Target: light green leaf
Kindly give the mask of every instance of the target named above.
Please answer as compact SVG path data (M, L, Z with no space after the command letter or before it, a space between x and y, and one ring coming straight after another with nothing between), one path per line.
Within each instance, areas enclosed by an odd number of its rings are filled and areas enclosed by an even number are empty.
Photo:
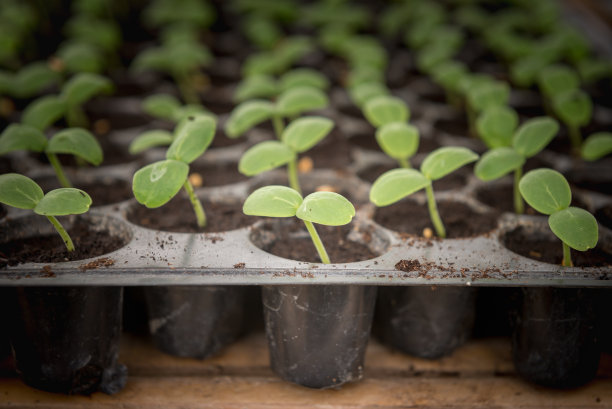
M286 145L279 141L265 141L255 145L247 150L240 159L238 168L241 173L247 176L252 176L287 164L296 158L296 153Z
M284 131L281 140L294 151L298 153L307 151L327 136L334 126L333 121L327 118L318 116L309 116L300 118L290 123Z
M480 112L484 111L487 108L494 106L504 106L508 104L510 93L510 88L507 83L499 81L492 81L477 86L468 91L468 101L470 105L475 111Z
M79 189L71 188L60 188L48 192L37 204L34 209L34 212L41 215L50 216L60 216L74 214L81 214L87 212L92 202L91 197L85 192Z
M280 82L282 91L297 87L306 86L316 88L322 90L329 88L329 81L326 76L315 70L308 68L296 68L286 73L281 77Z
M531 170L523 176L519 183L519 191L527 203L536 210L541 213L549 215L566 208L571 204L571 192L569 184L562 174L554 170L545 168Z
M196 104L187 104L180 107L174 111L173 116L171 120L176 123L180 123L184 121L191 116L205 116L209 117L215 121L217 120L216 116L212 113L206 110L203 106Z
M87 130L80 128L68 128L55 134L49 141L46 151L50 153L58 153L71 154L80 157L86 161L96 166L102 163L103 159L103 154L101 146L95 137Z
M364 83L360 83L356 85L350 89L350 97L354 104L361 108L366 103L372 99L379 96L385 96L390 94L389 90L383 83L377 82L366 82Z
M559 124L553 118L547 117L538 117L530 119L520 126L513 138L512 145L516 151L527 158L534 156L547 146L557 133L559 129Z
M404 122L408 121L410 114L408 107L404 101L399 98L391 96L380 96L367 101L364 106L363 111L366 118L373 126L377 128L383 125L394 122Z
M578 75L574 70L567 66L556 64L547 67L540 71L538 77L538 81L540 89L548 98L552 98L557 94L576 89L580 86L580 81Z
M134 174L132 187L134 195L137 201L149 208L156 208L162 206L174 197L182 187L188 177L189 167L186 163L170 159L166 159L143 167Z
M476 164L474 170L476 176L483 181L488 181L497 179L523 166L525 162L525 157L521 155L514 149L510 147L500 147L491 150L485 153Z
M251 100L240 104L233 110L225 125L225 132L229 138L237 138L245 132L260 123L272 118L275 112L274 106L270 101L256 100Z
M188 164L192 162L204 153L214 138L216 126L216 122L212 117L205 115L199 116L191 116L181 122L177 127L174 138L166 154L166 158L182 161Z
M15 77L13 87L17 95L22 98L27 98L39 94L47 88L60 82L61 77L59 73L51 69L49 65L45 62L36 62L26 66L19 71Z
M130 143L129 150L130 154L137 154L149 149L153 147L164 146L168 146L172 143L173 139L173 135L169 132L164 130L150 130L152 131L147 131L139 135Z
M595 247L598 241L598 227L597 222L594 216L586 210L575 207L568 207L549 216L548 223L553 233L562 241L572 248L579 251L585 251Z
M35 208L37 203L43 198L44 194L41 188L31 179L22 175L14 173L0 174L0 202L10 206L22 209L31 209Z
M324 92L318 89L304 86L305 87L297 87L286 90L280 95L276 103L277 112L281 115L286 117L290 117L302 114L304 112L316 110L325 108L328 104L328 99Z
M539 72L549 63L548 58L535 54L531 54L513 62L510 68L510 75L513 83L521 87L530 87L535 82Z
M272 76L264 74L260 74L247 77L239 83L234 94L234 100L240 102L256 98L270 98L276 96L280 91L276 81Z
M380 207L390 205L402 199L407 196L424 188L432 183L418 171L414 169L393 169L382 174L372 185L369 196L371 202Z
M302 203L297 210L296 216L300 219L323 225L334 226L339 226L349 224L355 214L355 208L348 200L341 195L333 192L314 192L305 197Z
M23 150L37 152L43 152L47 144L47 139L44 134L40 130L29 125L19 124L11 124L4 130L0 136L0 156L9 152Z
M248 196L243 206L243 212L247 215L269 217L294 217L298 208L302 202L302 196L295 190L285 186L272 185L259 188Z
M469 149L462 147L443 147L435 150L426 157L421 165L421 171L425 177L431 180L436 180L441 178L461 167L467 164L474 162L478 159L478 155Z
M404 122L394 122L381 126L376 132L376 139L382 150L390 157L396 159L407 159L414 155L418 149L419 143L419 132L416 127Z
M151 116L168 120L174 120L176 111L182 106L178 99L173 96L165 94L157 94L144 98L142 107L144 112Z
M553 100L553 107L556 114L563 122L570 125L570 126L579 127L587 125L591 120L593 107L592 102L588 94L580 90L571 90L563 93L556 94Z
M477 132L489 149L507 146L511 145L513 135L518 125L519 121L518 114L512 108L505 106L494 106L484 110L479 116L476 123Z
M43 131L56 121L64 116L67 108L66 102L61 97L53 95L49 95L38 99L29 104L24 111L21 118L21 123L32 126Z
M583 159L590 161L594 161L599 159L611 153L612 153L612 132L599 132L591 135L586 139L582 146L582 155Z
M93 97L100 94L110 94L113 90L113 84L109 79L97 74L91 73L78 73L63 85L61 95L65 100L68 106L78 106L89 100Z

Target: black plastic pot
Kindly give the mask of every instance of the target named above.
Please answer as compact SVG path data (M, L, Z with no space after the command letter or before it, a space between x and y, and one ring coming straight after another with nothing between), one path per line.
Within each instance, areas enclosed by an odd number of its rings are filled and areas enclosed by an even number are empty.
M25 384L47 391L71 394L89 394L100 391L110 394L118 393L124 386L127 378L127 370L125 366L117 363L121 330L121 314L123 289L119 287L28 287L7 291L9 302L14 313L10 323L9 333L17 369Z
M433 359L449 354L468 340L471 335L475 318L476 289L470 288L448 287L418 287L380 287L377 308L377 331L384 342L406 353L419 357Z
M202 359L213 355L239 337L244 332L245 298L245 286L182 286L164 287L148 287L144 289L148 307L149 327L155 343L159 349L172 355Z
M264 286L262 293L266 331L270 353L271 367L279 376L288 381L311 388L330 388L361 379L363 375L364 357L373 318L377 287L372 286L316 285L295 286Z
M512 339L513 358L517 372L524 378L539 385L557 388L570 388L583 385L595 377L600 357L600 349L597 341L595 303L596 298L593 290L583 289L544 287L546 288L523 288L521 305L516 315L516 321Z

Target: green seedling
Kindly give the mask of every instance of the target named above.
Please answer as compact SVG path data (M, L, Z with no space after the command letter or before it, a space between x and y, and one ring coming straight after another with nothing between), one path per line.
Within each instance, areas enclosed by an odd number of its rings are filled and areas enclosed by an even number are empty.
M314 223L331 226L341 226L349 223L355 214L355 210L352 204L345 198L337 193L329 192L314 192L303 198L299 192L289 187L272 185L260 188L251 193L243 205L243 212L247 215L270 217L297 217L303 221L321 260L325 264L330 264L330 260L326 250L313 224Z
M287 165L288 178L291 188L301 193L297 169L297 155L310 149L328 135L334 125L332 120L322 117L312 116L298 119L290 123L282 133L280 141L265 141L255 145L246 151L241 158L238 167L240 172L247 176L253 176L281 166Z
M605 79L612 80L612 61L603 59L591 58L586 58L581 60L576 64L576 68L580 76L582 82L586 84L592 84Z
M179 123L175 129L173 139L166 153L166 159L146 166L138 170L133 177L133 192L137 201L149 208L157 208L171 200L183 186L188 195L196 216L198 227L203 228L206 224L206 216L201 203L195 194L194 189L188 178L189 164L204 153L214 138L216 123L214 119L209 116L192 116Z
M274 46L280 42L283 37L283 32L277 23L272 19L267 16L256 13L249 15L247 15L242 24L242 31L250 43L263 50L271 50Z
M579 150L582 144L582 137L580 128L587 125L591 120L593 108L593 104L588 94L578 89L575 89L556 94L552 102L553 110L560 120L567 126L570 140L574 149Z
M594 134L593 134L586 138L582 146L581 157L588 161L594 161L612 153L612 133L608 132L599 132Z
M507 106L494 106L484 110L479 116L476 122L476 128L478 136L482 139L485 144L490 149L501 147L511 146L512 142L512 138L519 124L519 117L515 110Z
M263 74L270 75L279 75L285 72L300 59L313 50L313 46L312 42L308 37L294 36L285 39L272 50L258 53L250 56L243 65L243 75L246 77L253 75Z
M101 73L104 69L106 65L106 59L101 49L89 43L76 39L72 39L61 44L56 53L56 59L54 63L60 71L73 74L84 73Z
M478 159L478 155L467 148L459 147L442 147L430 153L423 162L419 171L415 169L394 169L384 173L374 183L370 191L370 201L379 207L390 205L424 188L426 192L430 217L437 235L441 238L446 238L446 230L438 212L433 189L432 182L445 176L465 165L474 162Z
M373 127L378 128L384 125L394 122L407 122L410 116L410 110L404 101L399 98L391 96L378 96L369 100L363 107L363 114Z
M371 82L366 82L358 83L350 88L349 93L351 100L355 105L361 109L363 109L363 106L369 101L377 97L382 96L387 96L391 94L389 90L382 81L373 81Z
M452 60L447 60L436 65L431 72L433 80L445 90L447 101L455 107L460 107L462 103L461 100L461 91L459 86L461 79L468 75L468 69L463 63Z
M249 15L258 14L279 22L283 22L286 23L294 21L298 16L300 9L294 0L289 1L265 0L235 0L231 2L232 10L241 15Z
M216 13L214 8L208 1L192 0L183 0L178 4L172 0L155 0L148 5L143 13L143 21L148 26L157 28L166 26L176 23L187 23L200 28L207 28L216 20Z
M511 63L509 71L512 83L519 87L528 88L535 84L537 80L540 71L551 63L551 58L545 54L532 52L534 53L518 59Z
M142 108L144 112L153 117L177 123L190 116L195 115L212 115L203 106L198 104L194 105L192 104L182 105L180 101L171 95L165 94L155 94L144 99L143 101Z
M556 64L552 64L541 70L538 76L538 83L540 90L548 100L553 100L555 96L561 93L573 90L578 89L580 85L580 80L576 71L567 66Z
M379 84L384 86L385 80L385 72L377 68L372 67L368 66L357 66L350 70L344 82L344 86L350 90L362 84L371 83Z
M14 173L0 175L0 202L10 206L22 209L29 209L40 215L46 216L61 237L68 251L71 252L75 250L74 245L69 235L57 219L56 216L60 216L76 214L82 214L88 211L92 201L89 195L85 192L81 190L72 188L64 188L56 189L44 194L39 185L31 179L25 176Z
M307 24L317 27L332 26L340 26L345 27L351 31L355 31L367 27L370 21L370 16L368 11L362 6L342 1L324 1L311 4L303 9L303 13L301 17Z
M539 117L528 120L513 133L510 144L504 145L506 136L490 150L483 155L475 166L475 174L480 180L487 181L497 179L509 173L514 171L514 204L515 212L520 214L524 212L524 204L519 191L519 185L523 172L523 166L527 159L536 155L548 145L558 132L559 124L553 119L549 117ZM513 121L507 126L508 130L514 125ZM495 124L499 128L501 124Z
M69 37L91 44L103 50L110 55L115 52L121 43L121 33L120 29L114 21L102 19L80 14L69 19L64 27L65 34Z
M20 99L33 97L41 93L45 90L60 83L62 77L57 72L50 68L49 64L42 62L36 62L25 66L16 73L5 71L0 71L0 94L9 96Z
M570 248L580 251L585 251L596 246L598 239L598 228L596 218L584 209L571 206L571 192L569 184L562 174L551 169L536 169L525 174L520 181L519 188L521 194L527 203L539 212L549 216L548 223L553 233L562 241L563 255L562 266L573 266Z
M310 87L324 91L329 88L329 82L325 76L317 71L307 68L299 68L290 71L281 76L278 80L272 76L264 74L253 75L248 77L238 84L233 98L238 102L243 102L251 99L260 98L273 98L290 89L300 87Z

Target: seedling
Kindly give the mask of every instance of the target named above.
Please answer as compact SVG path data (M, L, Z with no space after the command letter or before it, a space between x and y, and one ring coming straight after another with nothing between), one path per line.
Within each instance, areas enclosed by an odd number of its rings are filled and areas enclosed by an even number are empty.
M71 252L75 250L74 245L68 233L56 218L56 216L60 216L76 214L82 214L88 211L92 201L89 195L85 192L81 190L72 188L64 188L56 189L44 194L39 185L31 179L25 176L14 173L0 174L0 202L10 206L22 209L29 209L40 215L46 216L62 239L68 251Z
M478 135L490 149L507 146L511 146L512 142L512 138L518 126L519 118L515 110L506 106L494 106L484 110L479 116L476 122L476 128Z
M175 127L173 140L166 153L166 159L146 166L138 170L133 176L133 192L137 201L149 208L157 208L171 200L183 186L188 195L196 216L198 227L203 228L206 224L206 216L201 203L194 193L194 189L188 178L189 164L204 153L212 141L215 133L216 121L209 116L193 116L184 120Z
M289 187L272 185L263 187L256 190L248 196L243 206L243 213L247 215L270 217L297 217L303 221L321 260L325 264L330 264L330 260L326 250L313 224L314 223L332 226L341 226L349 223L355 214L355 210L352 204L341 195L333 192L314 192L303 198L299 192Z
M497 179L509 173L514 171L514 204L515 212L520 214L524 212L524 204L519 191L519 184L523 171L523 166L527 159L536 155L548 145L558 132L559 128L558 122L549 117L539 117L528 120L513 133L510 146L504 145L505 139L501 142L491 145L495 146L481 157L475 167L475 174L480 180L487 181ZM506 128L510 128L514 124L509 124Z
M242 30L250 43L261 49L268 50L272 49L283 37L283 32L277 23L272 19L267 16L257 13L253 13L249 15L246 15L242 25Z
M278 75L285 72L304 56L313 50L312 40L307 37L298 36L294 36L284 39L278 46L272 50L251 55L243 65L243 75L247 77L253 75L263 74L270 75Z
M407 122L410 116L410 110L404 101L400 98L389 96L379 96L367 101L363 107L364 117L376 128L394 122Z
M554 234L562 241L563 255L562 266L573 266L570 248L580 251L585 251L596 246L598 239L598 228L596 218L586 210L571 206L571 191L568 183L561 173L550 169L543 168L530 171L524 175L519 184L520 193L528 204L541 213L549 215L548 224Z
M195 115L212 115L203 106L198 104L194 105L192 104L182 105L180 101L171 95L163 94L158 94L147 97L143 101L142 108L145 113L154 117L172 122L177 123L190 116Z
M73 74L84 73L101 73L104 69L106 65L106 60L100 48L86 42L76 39L67 41L61 44L56 52L56 56L52 61L53 66L59 71Z
M369 81L367 82L360 82L355 85L350 87L349 94L352 102L361 109L369 101L377 97L390 95L390 91L386 86L383 81Z
M57 154L70 154L96 166L103 162L103 152L96 138L87 130L80 128L68 128L56 133L48 140L41 130L26 124L11 124L0 134L0 155L22 150L34 152L44 152L54 170L61 185L66 188L72 187L61 166Z
M290 89L298 87L309 87L318 89L324 92L329 86L329 82L325 76L317 71L307 68L299 68L290 71L281 76L278 80L272 76L264 74L253 75L248 77L238 84L234 96L234 100L241 102L257 98L273 98Z
M215 21L216 15L215 9L209 2L196 0L186 0L181 2L180 7L173 0L155 0L148 5L143 14L143 20L148 27L162 27L176 23L187 23L195 26L204 28L208 27Z
M291 188L301 193L297 170L297 155L306 151L318 143L330 132L334 125L332 120L322 117L312 116L298 119L290 123L288 127L283 131L280 141L265 141L255 145L246 151L241 158L238 167L240 172L247 176L253 176L287 164L288 177Z
M51 69L47 63L43 62L35 62L24 67L16 73L12 73L7 71L0 71L0 94L22 99L32 97L39 94L45 90L59 83L61 79L60 75L55 71Z
M478 160L478 155L467 148L459 147L442 147L430 153L425 159L421 165L420 171L413 169L394 169L384 173L374 182L370 191L370 201L379 207L387 206L397 202L405 197L425 188L427 197L429 213L437 235L442 238L446 238L446 230L438 212L433 189L432 182L442 178L463 166Z
M556 94L552 102L554 111L561 121L567 126L570 140L574 149L579 150L582 144L582 137L580 128L586 125L591 121L593 106L591 99L586 93L578 89L575 89Z
M598 132L587 137L582 147L582 158L589 161L594 161L612 153L612 133L608 132Z
M447 101L456 107L461 107L461 94L459 84L462 78L468 74L468 70L464 64L460 62L452 60L444 61L434 67L431 73L434 81L445 90Z
M555 64L547 67L540 71L538 78L538 82L540 90L548 100L553 100L555 96L561 93L573 90L578 89L580 85L580 80L577 73L569 67L563 65Z

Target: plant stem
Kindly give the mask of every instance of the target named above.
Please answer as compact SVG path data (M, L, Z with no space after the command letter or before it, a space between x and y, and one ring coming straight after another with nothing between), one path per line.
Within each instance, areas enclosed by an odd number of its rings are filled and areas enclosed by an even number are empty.
M61 237L69 253L75 250L74 244L73 243L70 237L67 232L60 223L54 216L46 216L48 219L52 224Z
M412 168L410 162L408 158L401 158L397 160L400 166L400 167L410 169Z
M426 191L429 211L431 220L434 226L437 235L441 238L446 238L446 231L438 211L434 195L432 184L426 185Z
M74 105L69 107L66 114L66 120L68 127L72 127L89 128L89 122L82 108L78 105Z
M330 264L329 257L319 236L312 222L304 220L304 223L310 235L314 245L323 264Z
M576 126L572 126L568 125L568 131L571 143L574 150L578 150L581 148L582 142L582 138L580 130L580 128Z
M198 226L202 228L206 226L206 216L204 210L200 201L196 196L193 187L187 178L183 186L186 191L187 191L188 195L196 216Z
M46 152L46 155L50 163L53 168L60 183L62 187L71 189L72 185L66 176L60 163L58 158L54 153Z
M276 136L278 140L281 140L283 131L284 131L284 123L283 118L277 115L274 115L272 118L274 130Z
M563 266L572 267L573 265L571 258L571 251L569 246L564 242L562 242L563 250L563 259L562 264Z
M466 108L468 124L468 130L469 136L473 138L477 138L476 127L475 122L476 124L476 118L477 114L474 109L469 103L470 102L466 102Z
M522 176L523 171L521 166L515 170L514 175L514 183L513 187L514 197L514 206L516 214L524 214L524 203L521 194L519 190L519 183Z
M296 190L301 195L302 193L299 181L297 169L297 155L288 163L287 168L288 176L290 187Z
M199 105L200 101L198 94L192 85L187 73L179 73L174 76L175 80L180 92L183 99L186 104L190 104Z

